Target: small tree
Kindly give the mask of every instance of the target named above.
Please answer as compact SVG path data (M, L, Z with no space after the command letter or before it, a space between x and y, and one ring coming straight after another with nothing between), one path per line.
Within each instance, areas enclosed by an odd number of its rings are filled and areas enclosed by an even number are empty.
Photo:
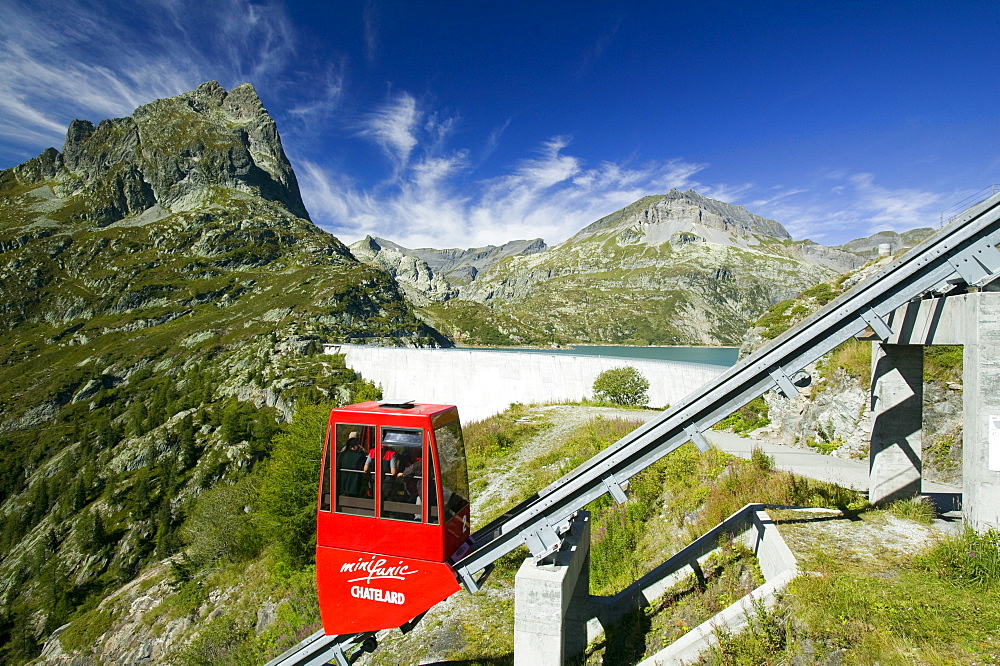
M623 405L643 406L648 404L649 400L648 392L649 382L635 367L628 366L617 368L613 368L600 373L593 384L594 398L599 401L611 402Z

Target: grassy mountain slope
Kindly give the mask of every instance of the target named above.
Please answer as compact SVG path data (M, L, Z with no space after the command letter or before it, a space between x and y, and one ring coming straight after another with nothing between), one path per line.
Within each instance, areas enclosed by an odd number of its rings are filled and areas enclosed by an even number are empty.
M494 310L517 319L533 340L543 342L597 342L639 344L737 344L747 324L774 303L835 274L834 270L788 255L784 241L763 233L762 228L737 226L732 219L714 215L699 195L674 193L675 197L649 197L588 227L563 244L538 254L507 258L478 276L461 297L486 303ZM689 205L679 209L677 197Z
M387 242L355 244L357 256L394 274L409 294L420 291L421 298L413 299L426 319L458 341L470 344L560 344L577 342L631 344L739 344L748 325L774 304L862 262L856 255L806 241L794 242L780 224L692 191L646 197L591 224L560 245L549 248L525 242L508 246L532 250L496 256L460 281L452 281L432 263L430 250L408 250Z
M274 125L249 85L228 92L207 83L194 92L144 106L129 118L71 124L62 153L51 148L23 165L0 172L0 329L3 341L0 352L0 516L0 661L15 664L34 656L48 633L101 601L103 595L182 547L181 527L206 489L235 484L270 455L272 435L299 405L347 402L375 391L335 358L321 355L323 341L366 341L380 344L438 345L446 340L415 317L390 275L357 262L343 244L308 220Z

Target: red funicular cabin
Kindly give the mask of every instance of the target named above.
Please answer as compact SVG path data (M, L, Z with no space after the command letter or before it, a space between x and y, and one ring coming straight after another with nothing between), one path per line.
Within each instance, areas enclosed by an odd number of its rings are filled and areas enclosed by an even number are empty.
M330 635L372 631L401 626L460 589L448 559L469 540L468 482L463 438L457 408L449 405L365 402L331 410L324 447L317 517L317 588L325 633Z

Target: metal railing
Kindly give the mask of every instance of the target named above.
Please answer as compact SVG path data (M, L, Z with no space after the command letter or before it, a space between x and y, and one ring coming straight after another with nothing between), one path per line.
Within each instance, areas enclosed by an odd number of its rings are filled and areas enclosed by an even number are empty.
M996 184L991 184L968 196L956 203L941 211L939 218L939 227L943 227L955 220L962 212L977 204L982 202L1000 192L1000 185Z

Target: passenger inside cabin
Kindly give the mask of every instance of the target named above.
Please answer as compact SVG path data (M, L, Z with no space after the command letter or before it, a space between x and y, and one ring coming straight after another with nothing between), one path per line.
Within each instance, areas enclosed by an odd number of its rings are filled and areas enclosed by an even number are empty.
M364 489L364 476L361 472L366 458L357 431L352 431L348 436L347 444L338 457L340 464L337 479L338 493L352 497L361 497Z
M403 471L400 475L403 480L403 485L408 501L420 504L420 491L422 476L422 457L418 453L414 459L406 465Z
M387 464L389 469L387 473L392 476L397 476L399 461L397 456L397 452L390 448L386 447L383 450L382 457L383 469ZM363 468L365 472L374 471L376 450L374 446L369 452Z

